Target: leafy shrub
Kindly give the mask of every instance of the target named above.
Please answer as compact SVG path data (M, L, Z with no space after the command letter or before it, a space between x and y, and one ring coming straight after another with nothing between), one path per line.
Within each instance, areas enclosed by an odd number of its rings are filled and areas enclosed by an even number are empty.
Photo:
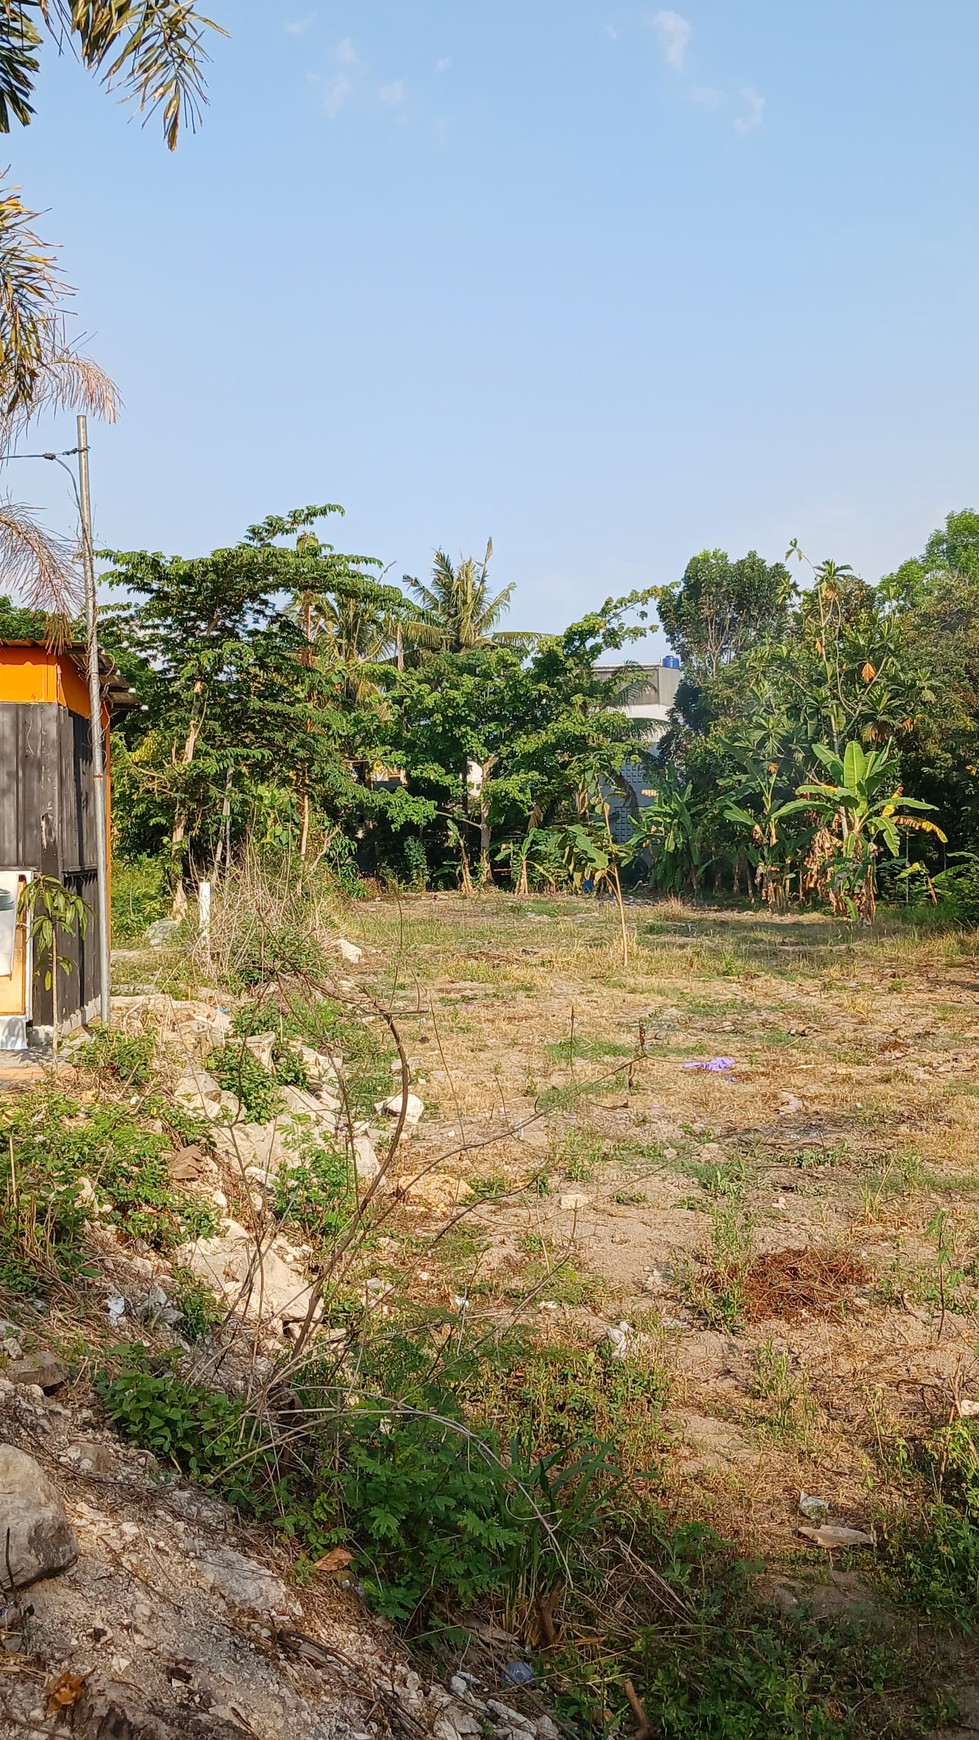
M327 1366L320 1385L315 1370L305 1372L305 1393L316 1407L306 1434L287 1462L278 1462L269 1428L250 1415L244 1403L183 1382L171 1359L155 1360L138 1348L118 1376L102 1378L99 1393L116 1428L194 1477L207 1477L230 1502L287 1530L312 1554L341 1539L355 1544L364 1588L378 1611L404 1624L419 1624L438 1605L456 1614L484 1596L528 1600L559 1582L597 1528L604 1507L606 1452L592 1442L582 1454L527 1458L517 1442L503 1448L494 1432L471 1430L448 1391L432 1379L433 1342L423 1334L409 1346L382 1345L366 1360L402 1378L398 1395L354 1402Z
M281 925L270 924L257 912L238 927L226 980L233 990L242 992L276 979L307 978L318 980L329 975L330 967L321 945L306 925L287 917Z
M658 1740L841 1740L910 1740L927 1732L944 1711L933 1698L910 1643L890 1626L868 1614L830 1621L816 1620L803 1606L787 1614L768 1605L757 1589L760 1566L738 1558L730 1546L703 1523L673 1523L649 1504L631 1519L630 1538L633 1563L641 1563L648 1578L646 1600L630 1610L630 1626L560 1659L554 1666L567 1673L557 1704L567 1730L583 1737L632 1732L635 1725L626 1705L621 1682L630 1677Z
M902 1519L888 1536L885 1575L893 1594L933 1620L951 1620L970 1629L979 1617L979 1438L974 1421L957 1420L934 1435L916 1455L930 1490L930 1500L921 1516Z
M260 1123L272 1121L284 1110L284 1103L275 1074L266 1068L244 1045L229 1044L211 1052L208 1061L208 1068L223 1090L238 1096L250 1122Z
M155 1035L151 1032L127 1034L114 1027L97 1027L88 1042L76 1052L76 1062L135 1088L148 1085L152 1078L152 1067L155 1051Z
M0 1280L19 1291L36 1291L40 1280L73 1276L85 1269L84 1225L94 1209L82 1180L89 1179L104 1221L160 1250L169 1250L191 1238L216 1231L217 1217L211 1204L171 1187L167 1163L169 1144L166 1135L147 1130L130 1108L108 1101L88 1106L63 1094L40 1091L5 1107L0 1125L0 1185L5 1190L0 1220Z
M933 887L938 898L940 913L956 923L979 924L979 855L969 852L959 852L949 856L955 861L933 878Z
M135 1348L117 1376L101 1375L96 1384L110 1421L120 1433L152 1451L155 1456L194 1477L215 1477L227 1500L252 1513L262 1511L265 1491L272 1485L275 1463L270 1436L249 1412L246 1403L200 1386L185 1384L176 1371L172 1357L154 1358L143 1348Z
M112 864L111 919L113 941L118 945L133 944L141 941L148 926L158 919L168 915L170 903L168 868L163 860L145 856L127 860L115 856Z
M174 1274L168 1289L171 1302L180 1309L179 1332L188 1340L194 1342L206 1340L221 1321L225 1313L224 1307L210 1286L189 1270L177 1269Z
M275 1210L279 1219L295 1223L316 1240L327 1240L339 1233L346 1224L353 1204L353 1193L350 1164L345 1154L330 1146L312 1141L303 1146L296 1164L281 1169L276 1180Z

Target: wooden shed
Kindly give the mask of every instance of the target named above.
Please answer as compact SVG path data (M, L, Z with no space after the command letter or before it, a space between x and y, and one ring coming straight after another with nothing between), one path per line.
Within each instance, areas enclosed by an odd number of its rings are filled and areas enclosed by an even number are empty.
M0 641L0 1051L25 1049L32 1040L44 1044L53 1029L55 995L59 1030L82 1024L97 1012L99 992L99 949L96 862L96 803L92 774L92 739L85 648L75 644L57 650L38 641ZM27 923L17 919L20 891L37 874L57 879L70 893L80 895L88 908L85 934L62 938L63 958L72 963L70 972L58 971L56 985L45 986L47 964L33 961ZM109 806L108 728L113 712L136 706L136 698L111 660L102 654L100 666L106 757L106 802Z

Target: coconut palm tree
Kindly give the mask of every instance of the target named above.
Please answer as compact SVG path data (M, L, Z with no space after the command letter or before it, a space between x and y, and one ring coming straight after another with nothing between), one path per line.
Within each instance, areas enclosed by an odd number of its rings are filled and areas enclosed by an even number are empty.
M442 549L437 550L434 557L432 580L427 584L406 575L405 582L421 606L417 618L406 620L402 627L403 640L425 650L459 653L491 643L510 644L523 650L532 646L538 637L534 634L499 630L497 624L508 611L514 587L512 582L495 595L490 592L487 573L494 546L490 538L481 564L472 557L461 557L455 566Z

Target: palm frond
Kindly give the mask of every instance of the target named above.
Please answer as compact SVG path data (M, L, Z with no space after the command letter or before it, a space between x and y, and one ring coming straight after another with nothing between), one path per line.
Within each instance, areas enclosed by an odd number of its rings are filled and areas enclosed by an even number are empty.
M70 292L56 268L53 249L41 242L31 226L37 215L23 206L17 187L0 188L0 409L10 415L24 411L31 403L41 367L50 354L51 327L58 323L61 299Z
M0 132L10 133L13 122L28 126L34 112L31 99L39 66L36 50L40 44L40 35L20 0L3 0L0 4Z
M204 44L208 30L228 34L216 23L200 14L191 0L37 0L41 14L54 37L76 41L82 61L90 70L101 72L106 87L121 86L148 118L162 109L164 138L169 149L175 149L181 125L195 131L205 104L204 68L209 58Z
M32 408L32 415L43 409L59 411L73 410L86 412L108 423L115 423L121 403L118 387L101 367L91 358L67 347L58 346L40 363Z
M81 608L81 585L74 547L65 540L44 530L34 518L32 511L7 499L0 499L0 588L19 598L27 608L42 611L50 618L72 619Z

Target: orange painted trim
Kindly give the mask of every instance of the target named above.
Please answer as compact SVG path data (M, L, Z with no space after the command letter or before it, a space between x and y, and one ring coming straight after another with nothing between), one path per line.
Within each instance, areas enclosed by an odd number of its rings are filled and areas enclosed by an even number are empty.
M87 687L70 655L47 652L42 648L0 646L0 704L58 704L83 717L89 717L90 710Z

